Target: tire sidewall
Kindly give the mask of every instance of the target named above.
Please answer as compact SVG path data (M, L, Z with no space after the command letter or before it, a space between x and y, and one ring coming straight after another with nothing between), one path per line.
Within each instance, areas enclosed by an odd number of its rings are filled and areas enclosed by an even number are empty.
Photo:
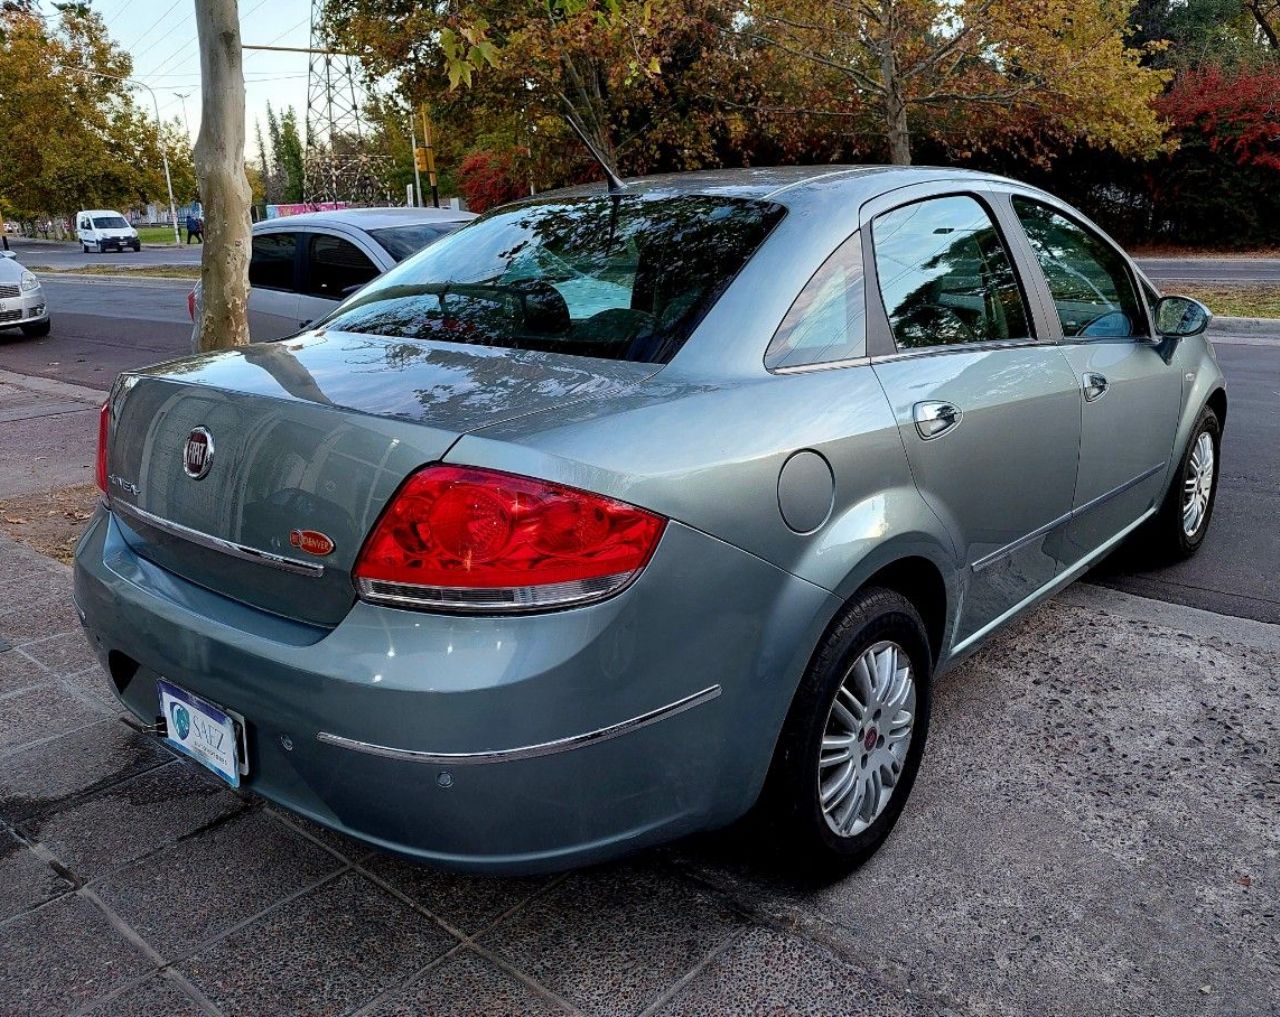
M812 662L787 723L775 792L789 797L780 810L790 814L794 833L808 843L811 853L830 863L856 864L871 855L892 830L913 788L927 740L932 694L932 657L921 617L905 598L888 590L869 591L830 632ZM842 837L831 831L822 812L819 797L819 760L822 741L832 703L849 669L870 646L885 639L895 642L905 651L911 663L916 693L915 722L902 774L885 809L868 828L853 837Z
M1215 507L1221 467L1221 425L1212 408L1206 407L1201 412L1183 454L1173 485L1176 509L1173 520L1181 549L1186 554L1193 553L1203 542L1207 534ZM1182 501L1188 466L1195 446L1201 434L1207 431L1210 435L1214 453L1214 474L1208 503L1203 517L1195 534L1189 537L1185 532L1182 523Z

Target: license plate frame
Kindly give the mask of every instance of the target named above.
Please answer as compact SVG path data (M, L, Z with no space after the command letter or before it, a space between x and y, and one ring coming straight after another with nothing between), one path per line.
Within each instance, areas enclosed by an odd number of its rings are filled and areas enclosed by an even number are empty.
M173 748L197 762L234 788L239 788L242 776L248 775L247 730L243 716L197 695L167 679L157 678L156 685L159 714L164 724L164 741Z

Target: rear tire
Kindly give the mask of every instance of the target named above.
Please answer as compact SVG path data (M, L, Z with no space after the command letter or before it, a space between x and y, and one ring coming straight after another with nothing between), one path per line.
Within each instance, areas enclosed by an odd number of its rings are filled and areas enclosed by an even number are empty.
M28 337L43 337L49 335L51 330L51 319L47 319L43 321L33 324L25 324L20 327L23 334Z
M895 591L875 587L860 592L822 641L795 695L776 748L761 803L761 814L780 847L823 869L848 871L872 856L890 833L910 794L925 747L931 706L932 658L925 627L914 605Z
M1208 531L1215 502L1220 468L1221 424L1214 410L1207 406L1200 413L1158 513L1134 536L1142 555L1154 564L1168 564L1189 558L1198 551Z

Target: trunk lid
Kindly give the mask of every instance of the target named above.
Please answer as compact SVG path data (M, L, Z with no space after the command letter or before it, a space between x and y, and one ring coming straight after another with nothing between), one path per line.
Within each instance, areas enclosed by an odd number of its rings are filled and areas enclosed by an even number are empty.
M461 434L511 418L621 391L657 372L659 366L319 332L296 339L185 359L123 376L115 391L107 472L113 511L131 548L167 570L224 595L283 616L320 625L336 625L355 602L351 571L364 539L392 494L409 473L442 457ZM197 479L186 470L187 439L199 428L208 433L207 474Z

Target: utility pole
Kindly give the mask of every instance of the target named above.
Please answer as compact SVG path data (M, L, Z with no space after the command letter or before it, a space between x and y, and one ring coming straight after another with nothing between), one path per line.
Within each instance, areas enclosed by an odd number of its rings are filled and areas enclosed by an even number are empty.
M411 131L411 148L413 152L414 164L415 194L414 207L422 207L422 186L420 173L425 164L425 155L420 166L418 155L419 151L416 136L416 117L411 113L410 117Z
M428 172L428 178L434 207L440 208L439 193L431 131L431 126L425 103L420 103L420 110L424 135L424 167Z
M251 250L251 193L245 170L245 93L238 7L236 0L194 0L200 53L202 112L199 136L193 153L205 212L207 234L202 253L201 280L203 298L194 336L198 351L205 351L247 345L250 340L247 316L249 288L248 272Z

